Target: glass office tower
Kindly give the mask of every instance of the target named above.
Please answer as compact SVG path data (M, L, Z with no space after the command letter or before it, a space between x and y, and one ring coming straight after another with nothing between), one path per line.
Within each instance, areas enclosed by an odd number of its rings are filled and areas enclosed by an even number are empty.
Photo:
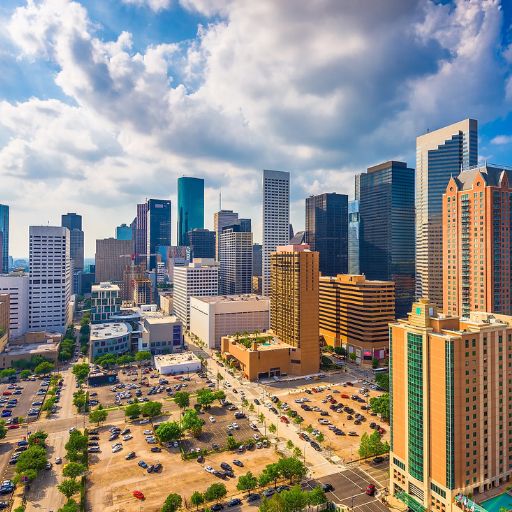
M415 277L415 189L414 184L415 180L414 169L408 168L405 162L389 161L369 168L359 176L360 196L359 205L360 223L360 271L370 280L395 281L395 308L397 317L406 316L414 299Z
M147 249L146 253L147 269L152 270L156 268L156 255L158 246L171 246L171 201L165 200L149 199L147 202Z
M0 204L0 222L1 244L0 249L1 253L0 258L0 269L2 273L8 273L9 269L9 206Z
M360 273L360 264L359 260L360 256L360 233L359 199L349 201L348 206L348 274L356 275Z
M180 177L178 180L178 223L177 246L189 246L188 233L194 229L204 229L204 180L199 178L189 177Z

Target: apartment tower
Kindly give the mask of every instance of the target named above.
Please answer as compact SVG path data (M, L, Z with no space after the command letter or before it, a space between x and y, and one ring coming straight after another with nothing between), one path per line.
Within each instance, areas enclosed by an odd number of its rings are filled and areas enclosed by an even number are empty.
M348 196L335 193L326 193L306 198L305 205L306 218L305 242L310 246L311 250L319 252L319 268L322 275L332 276L348 272Z
M509 481L512 471L512 428L510 424L510 412L512 404L512 369L509 362L512 357L512 317L481 312L471 312L467 319L438 314L434 303L422 299L414 304L407 320L401 319L390 325L390 415L391 421L390 492L414 511L433 510L441 512L468 510L484 510L469 499ZM461 501L465 504L462 508L456 504Z
M359 200L355 199L348 202L348 273L356 275L360 273L360 223Z
M427 297L441 310L443 306L443 297L442 198L451 176L456 176L463 170L476 165L478 160L478 144L477 121L472 119L467 119L417 137L416 156L416 179L415 183L416 193L416 298Z
M29 226L29 263L30 267L29 286L29 330L36 331L46 330L63 332L71 319L69 308L71 293L72 281L70 249L70 233L67 227L47 226Z
M270 291L270 263L271 253L275 252L277 247L287 245L293 234L290 236L289 210L290 192L290 176L289 172L269 170L263 170L263 234L262 263L263 269L262 291L263 295L268 296Z
M278 246L276 252L272 253L270 263L270 276L271 328L281 341L293 347L290 357L291 373L306 375L318 372L320 363L319 322L319 253L310 250L307 244L295 246Z
M449 315L468 316L471 311L486 311L510 315L512 311L511 277L512 269L511 251L512 223L512 185L509 181L510 176L507 169L485 166L463 171L457 176L450 179L443 198L443 296L444 311Z

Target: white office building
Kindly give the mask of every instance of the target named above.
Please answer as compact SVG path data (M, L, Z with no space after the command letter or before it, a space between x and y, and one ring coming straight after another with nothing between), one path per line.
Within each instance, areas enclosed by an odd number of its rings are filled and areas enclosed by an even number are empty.
M264 296L268 296L270 291L270 257L271 253L276 251L277 246L283 246L288 245L290 237L289 216L289 201L290 177L289 172L267 170L263 170L263 236L262 253L263 273L262 292Z
M205 297L192 297L190 301L190 332L208 345L209 349L220 349L220 341L223 336L246 332L252 333L256 331L264 332L270 328L270 299L259 295L251 294L244 295L213 296Z
M214 230L216 234L215 245L215 259L219 262L219 248L220 238L223 228L227 226L237 225L239 222L238 213L231 210L221 210L214 213Z
M102 282L99 284L91 286L91 323L98 323L109 321L112 316L119 314L121 302L120 291L120 286L108 282Z
M195 296L205 296L218 295L219 275L219 264L213 259L204 259L198 258L186 266L174 267L174 286L173 305L176 316L182 321L187 330L190 326L190 297Z
M220 279L219 292L226 295L241 294L251 293L252 289L253 238L252 233L242 231L240 225L235 225L223 228L220 238L219 249Z
M9 294L9 301L10 305L9 309L10 321L9 329L11 338L19 337L27 332L29 325L28 310L29 312L29 274L22 272L12 272L11 274L0 274L0 294L4 293Z
M70 304L72 284L72 278L70 252L70 238L69 231L66 227L46 226L29 226L29 262L30 267L29 282L29 330L34 331L46 330L64 332L67 325L71 320L71 313Z

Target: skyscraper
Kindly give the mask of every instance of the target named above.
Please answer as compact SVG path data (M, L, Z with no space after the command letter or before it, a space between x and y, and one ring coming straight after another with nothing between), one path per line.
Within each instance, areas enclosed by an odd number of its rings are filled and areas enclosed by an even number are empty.
M106 282L110 282L114 284L119 284L123 282L124 271L126 266L130 266L132 262L131 258L132 244L131 240L119 240L112 238L96 240L95 269L95 280L97 283Z
M359 176L360 249L360 272L369 279L395 282L396 313L398 317L406 316L414 299L415 283L415 257L414 246L415 242L414 207L415 196L414 179L414 170L407 167L405 162L389 161L369 168Z
M219 248L220 236L223 228L227 226L231 226L239 223L238 213L234 212L231 210L221 210L214 213L214 230L216 233L216 248L215 257L218 262L219 260Z
M137 204L137 215L135 221L135 241L134 239L135 264L139 265L142 264L146 265L147 241L147 221L148 203L147 202Z
M220 286L219 293L227 295L242 294L251 293L252 287L252 265L253 237L251 232L245 232L241 225L225 226L220 236L219 252L220 274Z
M195 228L200 229L204 229L204 180L199 178L191 177L179 177L178 182L178 232L177 236L178 246L189 246L188 233Z
M270 272L271 328L283 342L293 347L290 362L293 369L291 373L296 374L310 374L318 372L320 363L319 322L319 254L310 250L306 244L297 246L278 246L271 256Z
M263 273L262 294L268 296L270 291L270 254L275 251L278 246L283 246L287 245L290 239L289 207L290 195L290 176L289 172L269 170L263 170L263 246L262 253Z
M512 398L509 390L512 377L512 369L507 362L512 359L512 317L473 311L468 319L437 314L435 304L423 299L413 304L408 320L400 320L390 325L390 450L390 494L401 500L413 511L459 512L463 510L484 510L470 500L472 495L481 495L484 491L509 484L511 472L510 409ZM462 497L463 505L457 504Z
M262 245L260 244L253 244L253 270L252 272L253 276L261 276L262 274Z
M354 275L360 274L360 223L359 200L355 199L348 202L348 273Z
M9 270L9 206L0 204L0 261L0 269L3 273L7 273Z
M75 213L68 213L61 216L61 226L68 228L70 235L70 253L71 259L73 280L72 293L80 293L79 284L80 280L77 273L84 271L84 233L82 229L82 216Z
M45 226L29 226L29 259L30 263L29 290L29 329L33 331L48 330L63 332L72 318L69 307L72 283L70 248L70 233L67 227Z
M129 226L124 223L116 227L116 239L121 240L132 240L132 226Z
M427 297L441 310L443 306L442 229L442 197L451 176L458 175L461 170L478 164L478 144L477 121L472 119L466 119L457 123L417 137L416 158L416 269L416 298Z
M215 231L211 231L206 229L194 229L188 233L188 237L190 248L190 259L199 258L215 258L215 249L216 237Z
M149 199L147 203L147 237L146 260L148 270L152 270L156 268L156 254L158 246L171 246L171 201L167 200Z
M325 193L319 195L306 198L306 219L305 242L310 245L311 250L319 252L319 267L322 275L331 276L348 272L348 196L335 193Z
M448 314L467 317L471 311L485 311L510 315L512 311L512 296L510 288L512 271L511 249L512 245L512 184L510 180L512 173L501 168L484 166L469 170L465 170L449 181L443 199L443 295L444 312Z

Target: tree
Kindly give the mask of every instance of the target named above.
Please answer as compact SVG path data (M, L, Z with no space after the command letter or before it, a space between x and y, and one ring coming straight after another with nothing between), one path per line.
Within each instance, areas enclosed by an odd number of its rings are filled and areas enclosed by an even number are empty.
M235 450L239 447L239 443L236 441L232 435L228 435L227 438L227 449L230 450Z
M180 409L186 409L190 404L190 395L188 392L184 391L179 391L175 393L174 398L175 403L177 404Z
M319 442L323 442L324 440L325 439L323 434L321 433L319 433L316 437L317 441Z
M306 475L307 471L306 467L303 462L299 459L294 457L289 457L280 459L277 463L280 475L284 478L288 479L291 483L295 479L299 481Z
M79 492L80 488L80 483L73 479L66 479L61 482L61 484L57 485L58 490L68 499L75 494Z
M20 372L20 378L22 379L26 379L31 376L32 372L30 370L26 369Z
M273 434L275 434L277 432L277 428L275 424L270 424L269 427L269 432Z
M72 372L75 376L78 382L80 383L84 382L87 377L89 374L90 368L88 363L81 363L79 364L75 364L73 367Z
M299 485L294 485L290 490L282 492L282 496L286 511L293 512L300 512L305 508L308 503L308 493L303 491Z
M227 490L225 485L221 483L214 483L208 487L204 494L205 500L208 501L216 501L222 499L227 494Z
M150 401L143 403L141 407L141 412L143 416L146 416L152 418L161 415L162 403L159 402Z
M125 407L125 416L131 418L129 419L133 419L141 415L141 409L139 404L137 403L133 403L135 404L130 404Z
M389 393L385 393L379 397L370 398L370 406L373 411L381 415L384 420L389 420L390 414L390 406Z
M349 354L349 357L351 361L355 362L357 358L356 354L354 353L356 352L353 352Z
M295 447L293 450L293 456L297 458L301 457L304 455L299 447Z
M59 509L58 512L79 512L80 509L78 504L73 499L69 499L64 506Z
M198 510L199 506L203 504L205 500L204 497L203 493L202 493L198 491L194 491L194 492L191 496L190 500L192 505L196 506L196 510Z
M389 373L379 373L377 374L376 374L375 378L377 385L386 391L389 391Z
M261 503L259 509L260 512L288 512L286 507L281 493L275 493L270 499L264 498Z
M96 423L98 427L100 425L99 424L107 420L108 415L108 411L104 409L99 406L98 408L90 412L89 417L89 421L92 423Z
M248 491L248 493L257 487L258 481L256 477L249 470L245 475L241 475L238 480L237 486L237 490L242 491Z
M77 408L78 412L85 410L87 403L87 396L86 392L80 389L81 390L79 390L73 394L73 404Z
M288 449L291 450L293 449L294 445L292 441L290 440L288 440L286 444Z
M208 388L204 388L197 391L197 403L201 405L203 409L205 409L209 408L216 398L215 397L215 393L211 390Z
M254 412L255 408L253 403L250 403L249 406L249 412Z
M382 442L379 432L375 431L369 435L365 433L361 436L360 445L358 452L361 457L364 458L380 455L389 452L389 444L386 442Z
M70 433L69 439L65 446L66 451L68 452L83 452L87 449L88 443L88 436L81 433L81 432L77 430Z
M148 351L140 351L135 354L135 361L140 362L138 361L150 360L151 358L151 353Z
M309 505L313 506L322 504L327 502L327 498L324 491L321 486L317 486L310 491L307 496L308 500L308 505Z
M372 368L375 369L379 367L379 360L377 358L373 358L372 361Z
M35 445L29 447L27 450L21 453L16 464L16 471L20 476L22 475L27 476L29 480L33 480L39 472L45 468L47 461L47 455L44 447Z
M175 512L181 507L182 503L182 497L176 493L172 493L167 496L167 497L165 501L161 510L161 512Z
M264 423L265 417L263 413L259 413L258 418L258 420L260 423Z
M6 368L8 369L0 370L0 378L7 378L12 377L16 375L16 370L12 368Z
M87 467L83 464L75 462L71 462L67 464L66 464L63 469L63 475L66 477L72 478L74 479L82 475L87 471Z
M40 363L35 367L34 372L39 375L49 374L50 373L54 370L55 366L54 364L46 361L44 361Z
M201 433L204 422L198 415L197 411L192 409L188 409L183 413L182 422L182 428L189 431L194 437L198 437Z
M263 470L259 478L259 484L262 486L268 485L269 483L273 482L275 487L277 486L277 482L281 475L278 463L273 463L267 465Z
M28 436L28 442L30 446L37 445L44 447L45 446L45 442L48 436L49 435L45 432L40 430Z
M1 439L5 438L7 431L6 424L4 420L0 420L0 439Z
M164 422L159 425L156 429L156 434L161 442L166 442L175 441L181 438L182 432L182 428L178 422Z

